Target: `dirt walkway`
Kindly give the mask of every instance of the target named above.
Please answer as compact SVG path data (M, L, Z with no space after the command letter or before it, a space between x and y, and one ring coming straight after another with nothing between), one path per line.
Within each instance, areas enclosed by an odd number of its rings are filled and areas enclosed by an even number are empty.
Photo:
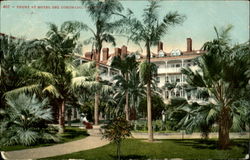
M32 149L27 149L23 150L13 151L6 152L4 153L7 159L36 159L50 157L62 155L80 151L87 150L103 146L109 143L109 141L102 139L101 140L101 135L99 132L99 126L94 126L96 127L92 130L88 130L89 136L81 140L78 140L71 142L45 147L36 148Z

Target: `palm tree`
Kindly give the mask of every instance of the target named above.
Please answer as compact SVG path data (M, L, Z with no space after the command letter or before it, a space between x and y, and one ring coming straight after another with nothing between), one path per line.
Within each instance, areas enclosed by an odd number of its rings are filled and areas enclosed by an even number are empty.
M146 48L146 54L147 59L144 65L146 70L141 70L141 72L149 73L143 75L148 75L146 80L146 76L144 78L147 85L147 105L148 117L147 115L148 123L148 132L149 136L148 140L153 141L152 119L152 115L151 110L152 106L151 101L151 82L152 78L150 58L151 54L151 46L156 45L160 40L166 33L169 27L178 24L182 23L185 17L180 15L176 12L171 12L165 15L162 21L160 21L157 14L157 10L159 6L156 1L150 1L150 3L147 8L144 9L144 13L142 16L142 21L132 17L133 16L132 12L130 12L130 16L131 16L127 21L127 31L130 33L129 40L131 40L137 44L141 42L143 42Z
M126 91L124 92L125 96L125 106L124 108L126 120L129 121L129 91L131 86L129 86L129 82L131 75L130 73L137 68L137 64L135 55L130 55L124 58L126 59L122 60L123 59L119 56L115 56L111 64L111 68L112 67L119 69L121 71L121 75L118 75L114 77L115 82L116 80L115 86L116 86L123 91ZM123 100L123 95L122 98ZM138 87L137 85L136 87Z
M52 120L52 113L50 108L48 105L48 100L47 98L41 101L37 98L35 94L33 96L29 96L23 93L18 95L10 96L6 98L7 102L8 108L5 109L5 117L1 123L1 131L0 129L1 137L1 144L8 145L14 145L19 144L26 145L30 145L38 143L42 141L50 141L48 140L59 141L54 128L54 133L51 127L45 123Z
M197 60L197 64L199 68L199 71L193 71L189 68L183 69L183 73L187 76L187 81L191 86L203 88L207 89L209 92L210 99L212 99L213 104L219 107L218 111L217 119L219 127L219 146L223 149L227 148L230 142L229 135L229 130L235 122L236 115L233 115L235 109L240 108L236 105L239 101L246 100L246 94L248 91L247 87L249 79L246 73L249 68L249 65L244 58L249 57L249 51L245 45L250 45L247 43L242 46L242 45L230 47L227 34L231 27L227 27L220 34L215 27L217 38L212 41L208 42L204 44L203 49L208 52L202 56Z
M28 53L35 54L40 53L38 57L33 56L33 61L21 67L23 75L26 75L24 80L21 82L22 86L14 89L4 94L15 94L23 92L35 92L40 95L53 95L52 99L57 102L59 113L59 132L64 132L64 127L65 101L70 93L71 80L72 78L71 72L67 68L67 62L71 60L70 56L75 48L76 42L80 35L80 31L83 27L82 23L68 21L63 23L60 29L54 24L49 24L50 29L47 33L47 38L40 40L34 40L28 43L28 48L24 51L27 55Z
M111 43L115 46L115 39L113 35L111 34L117 25L117 23L111 21L115 14L116 15L121 15L120 13L123 9L122 5L116 0L94 1L88 1L82 0L82 3L86 8L94 24L95 28L96 29L93 29L85 24L85 28L90 31L93 35L94 36L85 41L87 45L88 44L92 43L94 52L95 53L94 57L95 57L96 65L97 71L99 67L100 55L102 47L102 46L104 42ZM95 125L99 125L98 124L99 115L98 117L99 100L100 96L98 92L96 92L95 97L95 108L94 113L95 121ZM99 74L97 74L96 77L96 81L99 81Z
M95 67L96 66L95 62L88 62L78 65L71 65L71 67L69 67L72 72L73 77L72 79L71 88L71 92L73 92L76 94L78 101L78 103L82 106L84 106L84 103L90 99L94 95L92 94L98 91L100 94L101 95L105 95L111 91L112 89L112 87L107 84L106 84L100 79L101 80L97 82L95 79L95 78L98 73L98 72Z
M130 72L130 78L128 83L129 87L129 94L130 108L132 112L130 116L132 120L136 120L138 118L136 118L138 111L140 102L146 95L146 89L143 83L141 83L140 79L140 75L138 69L138 67L134 69Z
M9 91L19 87L22 86L21 83L23 79L23 75L20 74L21 66L26 65L25 61L21 60L22 55L24 58L23 51L25 47L25 41L21 40L22 39L17 39L7 35L1 35L0 38L0 87L1 85L0 92L0 104L3 108L6 105L5 102L4 94Z
M80 36L80 31L85 27L81 23L68 21L62 24L60 28L53 24L49 24L50 29L47 33L47 38L43 40L46 47L46 54L42 57L39 65L45 70L53 74L55 79L55 83L49 87L55 88L54 92L58 94L55 97L58 107L60 132L64 132L65 124L64 125L65 109L65 102L69 96L70 92L71 83L72 75L70 70L68 70L67 65L68 61L71 61L70 55L73 55L73 52L77 44L77 41Z

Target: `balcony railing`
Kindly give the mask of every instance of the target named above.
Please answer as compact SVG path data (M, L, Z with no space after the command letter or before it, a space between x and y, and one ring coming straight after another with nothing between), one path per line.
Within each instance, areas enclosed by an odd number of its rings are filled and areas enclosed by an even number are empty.
M177 68L168 68L164 71L167 73L180 73L181 71L181 67Z

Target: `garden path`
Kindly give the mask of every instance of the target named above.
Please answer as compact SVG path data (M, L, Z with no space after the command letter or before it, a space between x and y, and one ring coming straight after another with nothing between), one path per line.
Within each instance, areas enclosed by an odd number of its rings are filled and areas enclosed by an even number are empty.
M29 149L14 151L5 152L4 155L5 155L7 159L36 159L50 157L62 155L80 151L87 150L103 146L109 143L110 142L104 139L101 139L101 134L99 130L100 126L94 126L93 130L88 130L89 136L83 139L70 142L62 144L53 145L53 146L44 147Z

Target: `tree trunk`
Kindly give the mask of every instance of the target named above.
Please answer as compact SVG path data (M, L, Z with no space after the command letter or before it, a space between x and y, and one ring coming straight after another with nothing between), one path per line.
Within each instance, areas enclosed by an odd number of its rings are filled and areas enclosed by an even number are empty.
M72 113L72 109L69 109L67 114L68 126L71 127L71 119Z
M126 103L125 101L125 110L124 108L125 112L126 120L129 121L129 103L128 105L129 101L129 94L127 89L125 95L126 93L125 97L126 95L125 99ZM125 80L128 81L128 75L126 72L125 76Z
M226 149L228 148L230 143L229 132L230 129L232 124L231 121L230 112L228 107L223 107L220 114L219 123L219 148L222 149Z
M126 93L126 101L125 108L126 120L129 121L129 108L128 103L129 95L127 90Z
M152 111L151 107L152 109L151 98L151 88L150 84L151 86L150 82L148 82L147 87L147 112L148 128L148 137L149 135L148 139L149 141L153 141L153 135L152 120Z
M150 71L150 79L148 80L147 81L147 113L148 129L148 137L149 135L148 139L149 141L153 141L153 135L152 120L152 110L151 97L151 75L152 77L151 72L151 68ZM150 65L150 47L149 42L146 43L147 51L147 61Z
M59 133L64 133L65 125L65 107L64 100L62 100L61 102L60 100L59 106L60 104L59 109Z
M98 125L99 123L99 94L97 93L95 93L95 100L94 115L95 125Z
M95 96L95 100L94 115L94 124L97 125L99 124L99 100L100 96L98 92L99 91L96 91ZM100 51L99 49L98 51L97 49L95 58L96 62L96 69L98 72L99 68L100 52ZM96 81L99 82L99 73L97 73L96 77Z

